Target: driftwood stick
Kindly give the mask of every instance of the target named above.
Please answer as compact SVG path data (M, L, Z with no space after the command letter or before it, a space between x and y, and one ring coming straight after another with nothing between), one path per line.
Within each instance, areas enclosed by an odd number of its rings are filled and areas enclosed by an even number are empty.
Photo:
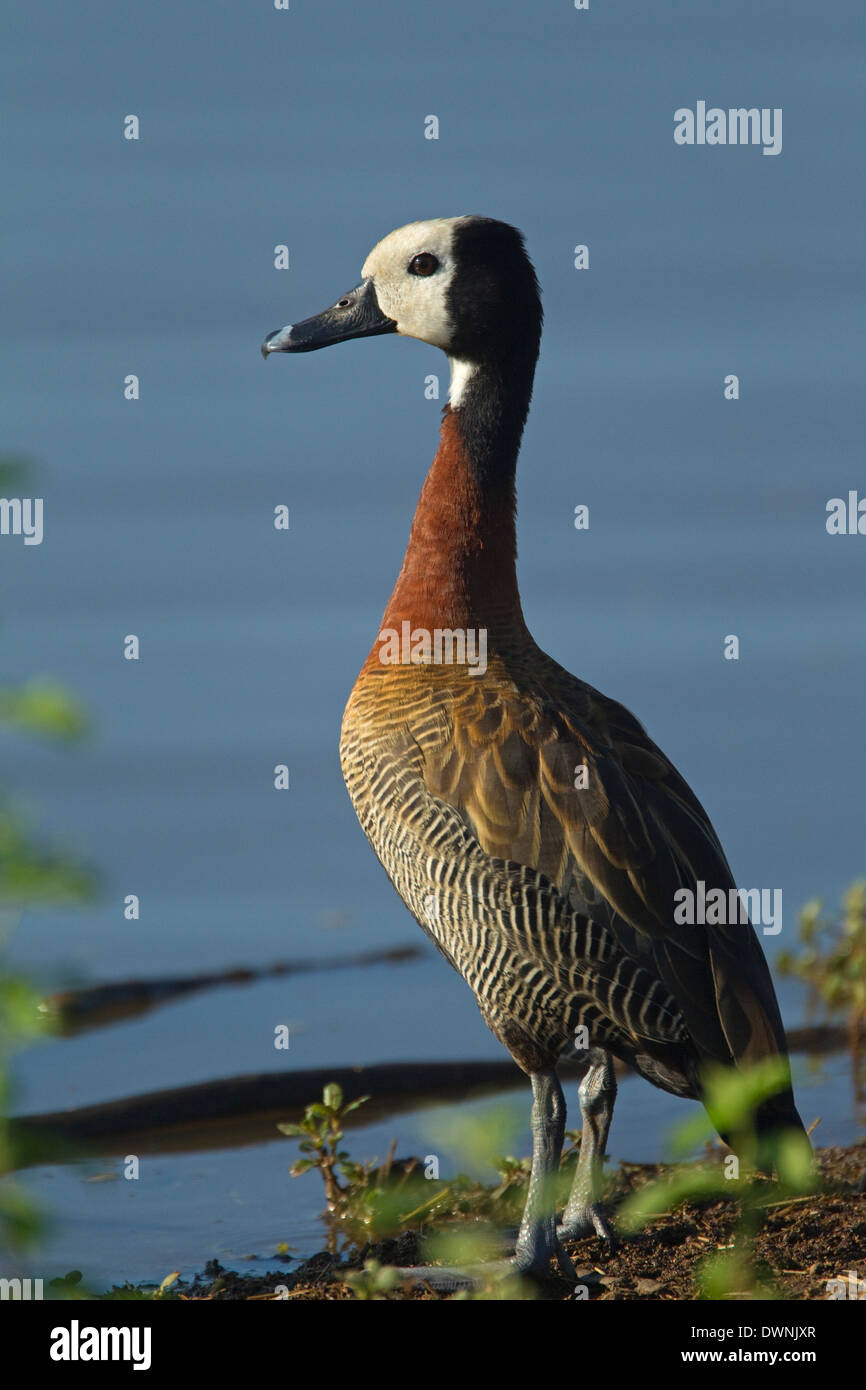
M81 1148L102 1154L176 1152L233 1147L277 1138L276 1123L300 1119L307 1104L321 1099L322 1090L330 1081L339 1084L347 1102L367 1093L372 1099L346 1120L348 1125L367 1125L426 1105L457 1101L527 1086L526 1076L508 1059L492 1061L406 1062L245 1075L144 1094L76 1109L18 1117L12 1123L24 1166L57 1155L57 1147ZM847 1037L845 1027L812 1026L789 1031L790 1051L816 1055L844 1049ZM582 1077L584 1066L578 1061L564 1062L560 1069L563 1079ZM627 1069L617 1062L617 1075L627 1075Z
M46 997L44 1004L55 1020L55 1031L62 1036L75 1036L145 1014L156 1008L210 988L246 985L265 979L385 964L398 964L417 959L425 954L424 946L413 944L342 956L279 962L260 968L238 967L214 973L202 973L190 976L147 979L131 979L60 991Z

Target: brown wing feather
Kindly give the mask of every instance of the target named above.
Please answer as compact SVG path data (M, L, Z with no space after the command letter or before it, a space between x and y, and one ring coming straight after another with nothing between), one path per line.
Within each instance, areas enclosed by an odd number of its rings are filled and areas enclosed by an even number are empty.
M627 710L578 681L539 652L530 681L495 678L447 700L440 725L442 742L425 752L424 777L429 790L461 813L488 855L526 865L545 875L581 911L612 928L624 952L654 972L674 997L699 1054L721 1061L754 1059L785 1048L784 1034L767 965L751 925L679 926L673 920L675 890L704 881L708 888L735 886L730 868L706 813L678 772ZM580 763L588 768L588 787L577 790L574 777Z

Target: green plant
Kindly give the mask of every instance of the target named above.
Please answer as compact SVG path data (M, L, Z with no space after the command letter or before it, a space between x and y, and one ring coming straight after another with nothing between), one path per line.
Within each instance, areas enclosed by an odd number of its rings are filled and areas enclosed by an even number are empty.
M358 1300L368 1300L383 1301L400 1285L400 1274L398 1269L388 1266L382 1266L376 1259L370 1259L365 1262L363 1269L346 1274L345 1281Z
M306 1156L297 1160L290 1169L291 1177L297 1177L315 1168L320 1173L325 1187L329 1233L329 1249L335 1250L337 1225L343 1215L351 1188L363 1183L369 1169L353 1163L347 1151L340 1147L344 1137L343 1126L346 1116L356 1110L370 1098L365 1095L344 1106L342 1089L335 1082L324 1086L322 1101L308 1105L301 1123L280 1123L277 1127L284 1135L300 1139L300 1151ZM340 1174L348 1181L341 1185Z
M94 896L95 876L68 854L42 842L5 793L0 788L0 1179L0 1244L18 1252L35 1244L44 1229L44 1216L23 1188L7 1176L21 1161L22 1152L7 1118L11 1105L10 1063L15 1054L52 1030L35 986L23 975L6 969L4 956L10 936L26 909L80 903ZM0 689L0 726L17 736L22 734L68 743L80 738L88 726L82 705L58 684L45 678ZM26 461L0 457L0 491L18 489L26 473Z
M518 1225L528 1182L529 1162L509 1157L489 1160L500 1177L494 1188L461 1174L444 1181L429 1176L418 1159L395 1162L394 1145L382 1164L376 1159L363 1163L356 1162L342 1146L344 1118L367 1100L367 1096L344 1106L340 1088L333 1083L324 1089L322 1101L308 1106L300 1124L279 1124L280 1132L300 1140L301 1157L289 1169L293 1178L317 1169L325 1185L328 1251L335 1254L339 1235L349 1244L362 1249L371 1241L412 1231L423 1232L486 1222L500 1228ZM480 1140L478 1134L467 1134L459 1123L451 1136L460 1139L462 1153L468 1144L475 1154ZM563 1177L563 1201L570 1180L566 1172Z
M748 1069L707 1068L704 1077L706 1111L716 1129L728 1135L735 1154L718 1154L708 1163L679 1166L671 1175L640 1188L621 1207L617 1223L622 1232L636 1232L654 1218L687 1204L724 1199L738 1201L740 1212L729 1248L708 1255L699 1266L697 1277L699 1297L719 1300L736 1296L773 1298L773 1288L764 1280L754 1261L754 1240L763 1223L766 1207L816 1191L817 1180L810 1147L801 1133L783 1130L769 1136L759 1136L756 1119L759 1107L786 1086L788 1073L785 1059L771 1057ZM693 1150L698 1141L712 1139L712 1129L706 1115L698 1114L678 1125L671 1138L674 1155L681 1156ZM754 1165L776 1169L777 1181L773 1184Z
M10 937L24 910L38 906L80 903L93 894L93 875L67 855L36 841L30 828L9 801L0 792L0 1176L16 1168L22 1156L7 1118L11 1105L10 1065L13 1055L51 1031L51 1022L34 985L21 974L8 971L2 958ZM56 687L42 682L35 686L0 692L0 722L30 733L66 740L77 737L84 725L79 704ZM44 1217L24 1190L8 1177L0 1183L0 1243L16 1251L35 1245L44 1228Z
M843 896L841 914L837 917L825 917L821 900L811 900L799 914L798 938L801 948L799 952L786 951L780 955L776 965L781 973L799 978L808 986L807 1007L811 1016L820 1013L827 1019L840 1014L845 1014L856 1104L861 1107L866 1101L866 879L853 882Z

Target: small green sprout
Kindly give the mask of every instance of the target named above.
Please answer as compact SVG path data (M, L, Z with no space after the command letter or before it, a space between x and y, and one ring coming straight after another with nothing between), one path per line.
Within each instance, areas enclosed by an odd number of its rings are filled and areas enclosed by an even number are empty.
M308 1105L301 1123L280 1123L276 1128L289 1137L300 1139L299 1148L304 1156L296 1161L290 1169L291 1177L297 1177L316 1168L321 1174L325 1188L329 1226L329 1249L333 1252L336 1247L336 1221L344 1205L349 1186L341 1184L339 1174L347 1179L348 1183L357 1182L363 1171L351 1159L347 1151L340 1147L344 1137L343 1128L344 1118L369 1100L369 1096L363 1096L345 1105L341 1088L335 1082L324 1086L322 1101Z
M382 1266L376 1259L367 1259L362 1270L348 1273L344 1280L358 1300L384 1301L399 1286L401 1278L399 1270L389 1266Z

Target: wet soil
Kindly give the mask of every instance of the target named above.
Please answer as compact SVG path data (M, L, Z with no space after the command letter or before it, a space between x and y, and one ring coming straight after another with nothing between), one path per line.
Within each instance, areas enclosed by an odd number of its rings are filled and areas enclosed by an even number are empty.
M825 1300L840 1296L838 1280L847 1280L845 1296L866 1299L866 1147L866 1143L816 1151L824 1185L818 1195L768 1205L754 1240L752 1267L758 1280L730 1291L733 1298L770 1297L792 1300ZM687 1204L654 1220L639 1234L622 1241L612 1254L597 1237L565 1243L583 1290L579 1296L593 1300L693 1300L701 1296L700 1270L709 1255L732 1249L740 1213L739 1205L730 1199ZM185 1300L274 1300L329 1301L355 1298L344 1277L372 1258L392 1267L424 1265L423 1237L409 1230L399 1237L362 1248L338 1259L325 1251L295 1268L279 1272L230 1271L212 1261L191 1283L178 1282L172 1290ZM616 1202L642 1185L666 1174L666 1166L628 1164L614 1172L610 1195L615 1217ZM420 1280L398 1286L384 1295L391 1300L429 1300L455 1296ZM545 1300L566 1301L576 1297L572 1287L553 1275L534 1292ZM859 1287L850 1280L849 1271L857 1272Z

